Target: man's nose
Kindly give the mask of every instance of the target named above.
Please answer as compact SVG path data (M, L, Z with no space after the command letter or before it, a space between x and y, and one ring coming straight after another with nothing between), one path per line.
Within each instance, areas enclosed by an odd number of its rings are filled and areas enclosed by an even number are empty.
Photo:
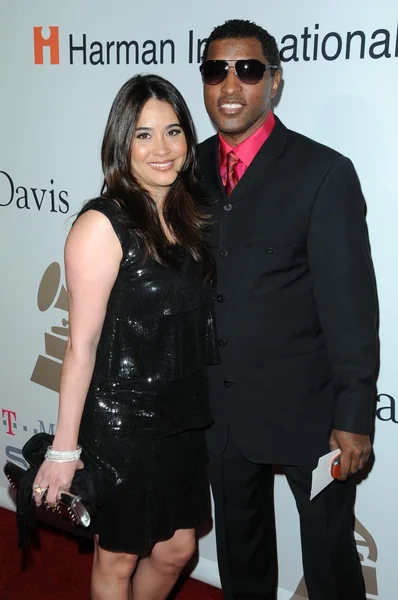
M226 79L222 83L222 90L225 94L232 95L237 91L243 89L240 81L236 74L234 65L230 65L228 68L228 73Z

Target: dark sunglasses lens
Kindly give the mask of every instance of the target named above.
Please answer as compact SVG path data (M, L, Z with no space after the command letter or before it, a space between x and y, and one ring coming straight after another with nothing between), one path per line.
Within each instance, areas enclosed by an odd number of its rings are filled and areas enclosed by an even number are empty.
M258 83L263 77L265 71L264 68L264 64L259 61L255 59L251 59L247 60L237 60L235 66L237 75L242 82L246 84L252 85Z
M203 79L206 84L214 85L222 82L226 78L227 72L227 63L224 61L207 61L202 64L201 72L202 72Z

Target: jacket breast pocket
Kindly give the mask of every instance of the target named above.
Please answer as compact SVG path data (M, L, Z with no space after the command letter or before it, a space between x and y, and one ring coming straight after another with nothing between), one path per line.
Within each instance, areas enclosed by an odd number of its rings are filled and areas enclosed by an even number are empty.
M297 241L290 240L276 241L276 240L260 238L261 239L256 239L250 240L243 242L243 248L252 251L266 252L269 254L273 254L274 252L283 251L297 245Z
M243 243L243 252L247 263L251 269L269 272L279 271L282 269L289 268L293 261L298 249L298 242L291 240L253 239Z

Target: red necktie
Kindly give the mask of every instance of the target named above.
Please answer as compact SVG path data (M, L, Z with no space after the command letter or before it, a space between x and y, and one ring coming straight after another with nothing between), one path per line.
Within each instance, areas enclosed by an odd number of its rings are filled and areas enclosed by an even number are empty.
M227 154L227 167L226 174L225 189L227 196L231 196L230 195L237 184L239 180L237 173L237 165L242 162L235 154L232 150Z

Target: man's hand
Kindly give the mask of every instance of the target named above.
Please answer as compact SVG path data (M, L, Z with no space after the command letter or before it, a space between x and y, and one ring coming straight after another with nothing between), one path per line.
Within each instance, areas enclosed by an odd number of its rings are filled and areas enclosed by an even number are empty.
M339 448L341 449L341 474L339 479L343 481L347 479L348 475L353 474L364 467L371 453L371 444L369 436L360 434L351 433L335 429L332 432L329 443L331 451L332 450Z

